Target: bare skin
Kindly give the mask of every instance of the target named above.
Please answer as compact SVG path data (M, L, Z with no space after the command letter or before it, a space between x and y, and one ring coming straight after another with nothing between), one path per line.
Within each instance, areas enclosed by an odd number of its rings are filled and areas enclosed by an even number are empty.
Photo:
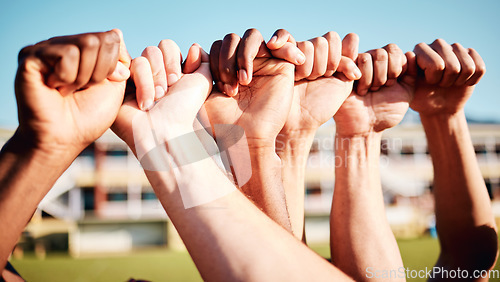
M275 151L275 143L276 137L285 124L292 100L293 92L293 66L290 62L301 63L303 55L295 45L293 38L278 38L276 44L283 44L272 52L267 48L261 35L257 30L249 29L241 39L235 34L228 34L223 41L217 41L213 43L210 56L212 73L218 89L223 89L224 94L214 89L204 106L210 123L213 127L218 124L234 125L244 129L248 149L240 147L229 149L229 156L236 174L243 174L242 170L249 170L250 177L247 182L237 181L243 192L262 210L272 219L291 233L291 227L285 199L285 193L281 179L281 162ZM226 139L231 139L230 132L214 132L217 139L227 144ZM242 164L246 161L239 156L239 151L247 149L249 153L251 166ZM280 57L288 61L278 59Z
M304 176L307 158L317 129L334 115L352 90L353 81L360 78L361 74L354 62L356 58L359 38L354 34L347 35L342 42L336 32L330 32L321 37L317 37L308 41L298 42L297 46L307 56L304 64L296 67L294 93L291 108L285 124L276 139L276 151L281 160L282 166L283 183L285 190L286 200L294 235L301 240L305 240L303 231L304 227Z
M139 122L137 129L154 125L157 137L168 153L169 170L145 170L146 174L163 206L179 232L204 280L211 281L271 280L302 281L311 279L320 280L330 279L339 280L350 280L347 276L318 256L258 209L250 200L233 185L209 157L190 163L180 161L197 148L204 148L196 136L188 141L189 145L175 142L175 137L182 136L194 130L193 123L199 110L210 92L211 78L208 63L208 55L203 52L199 46L193 45L189 51L183 71L178 81L169 87L168 91L149 112L140 111L136 99L127 101L123 106L112 129L138 154L139 149L145 151L154 143L148 141L153 137L135 138L134 124ZM152 66L161 66L160 62L150 62L159 55L178 56L174 49L164 48L150 48L147 57L136 58L132 64L132 73L136 85L152 95L154 82L153 73L159 73ZM213 200L188 208L184 204L186 195L194 198L207 191L220 195ZM149 120L139 118L151 112Z
M370 274L378 270L398 270L403 264L395 238L386 219L381 185L379 165L381 135L383 130L393 127L399 123L408 109L411 93L402 76L406 67L406 58L401 50L392 43L383 48L369 51L358 56L358 65L363 75L358 82L356 92L352 92L334 117L336 124L335 149L336 162L335 177L335 187L330 222L332 263L358 281L379 280L380 278ZM405 280L404 277L392 276L391 280Z
M19 126L14 135L2 149L0 156L0 227L3 231L0 235L0 266L4 268L8 257L39 203L55 182L82 150L105 132L113 122L123 100L125 83L129 75L130 58L123 42L121 31L113 30L108 32L83 34L53 38L25 48L19 53L19 66L15 83L19 114Z
M467 125L463 108L466 102L473 92L474 87L485 73L485 65L482 59L474 49L462 47L459 43L450 45L440 38L429 45L420 42L408 56L412 58L416 57L416 65L421 71L419 76L414 69L415 77L413 86L414 98L410 106L419 113L427 136L428 144L434 167L434 192L436 211L436 222L441 248L441 252L436 265L449 270L467 269L471 275L474 270L487 270L494 267L498 253L497 230L491 208L490 200L475 155ZM436 273L436 279L441 280L447 277ZM488 281L486 278L475 279Z

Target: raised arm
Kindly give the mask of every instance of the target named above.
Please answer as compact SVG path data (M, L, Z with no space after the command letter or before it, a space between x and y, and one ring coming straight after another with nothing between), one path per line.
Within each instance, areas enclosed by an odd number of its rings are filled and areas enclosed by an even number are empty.
M296 66L294 91L291 109L286 121L276 140L276 151L281 160L281 168L286 200L292 226L293 233L297 238L306 240L303 233L304 225L304 197L305 191L304 187L306 163L315 133L319 127L333 117L352 90L353 81L360 78L361 74L353 60L356 60L359 38L354 34L348 34L342 42L336 32L329 32L323 36L314 38L308 41L298 42L297 46L305 54L306 60L304 64ZM267 43L273 48L280 47Z
M401 273L403 265L397 244L386 218L379 169L380 144L382 131L399 124L407 110L411 96L409 89L401 80L406 66L406 58L401 50L394 44L389 44L383 48L369 51L358 56L357 64L363 74L354 91L347 99L334 117L336 124L335 149L335 185L330 223L330 245L333 263L343 271L359 281L385 280L387 278L374 274L392 270L390 280L405 280Z
M119 29L107 32L83 34L53 38L25 48L19 53L19 65L15 82L15 87L19 116L19 126L14 135L1 150L0 157L0 231L0 268L4 268L8 257L39 203L59 177L83 149L105 132L114 121L123 100L125 82L129 75L130 60Z
M285 123L289 112L293 94L293 81L294 69L293 64L276 58L283 58L297 64L303 63L303 53L295 46L295 42L291 36L278 38L276 42L282 46L272 53L266 46L261 34L256 29L249 29L241 39L236 34L229 34L221 41L214 42L211 49L210 59L212 73L218 89L227 95L224 95L215 88L204 106L215 137L221 147L221 151L227 151L227 155L236 177L236 182L243 192L262 210L270 217L287 230L291 232L291 227L285 199L285 194L281 178L281 162L275 151L276 137ZM230 140L241 139L234 134L243 131L245 143L230 147L226 144L234 144ZM217 125L229 125L236 130L221 130L217 133ZM244 158L242 153L246 151L249 158Z
M319 257L264 214L243 194L233 185L209 157L197 135L193 133L193 122L199 109L210 92L211 79L207 56L198 45L193 45L187 56L183 71L178 81L169 87L165 96L157 101L150 111L144 112L139 109L135 100L127 101L122 108L113 128L128 144L140 160L158 197L187 247L204 280L212 281L255 280L287 281L322 280L328 279L345 280L349 278ZM152 75L160 72L159 68L168 68L162 59L162 55L167 56L180 57L175 48L166 48L160 44L159 48L150 48L144 57L136 58L131 66L136 86L146 88L140 91L152 98L155 94L153 85L159 78ZM146 157L153 150L159 157L154 159Z
M436 265L449 269L486 270L494 267L498 250L497 231L486 187L477 162L463 109L466 102L473 92L474 88L485 72L485 64L477 52L471 48L465 48L457 43L449 45L441 38L429 45L421 43L416 46L413 53L407 53L416 63L421 72L414 83L414 99L410 106L419 113L427 136L428 145L434 168L434 180L433 191L435 199L436 222L441 248L439 259ZM436 277L441 278L439 272Z

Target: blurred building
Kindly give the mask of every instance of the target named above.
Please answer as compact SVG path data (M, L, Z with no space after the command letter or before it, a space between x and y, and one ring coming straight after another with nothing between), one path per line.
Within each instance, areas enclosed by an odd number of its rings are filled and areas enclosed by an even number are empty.
M100 253L127 252L136 249L163 246L178 247L182 245L152 189L140 165L130 150L116 135L108 131L92 145L86 148L57 182L41 203L37 212L28 226L20 242L17 254L22 255L22 249L34 248L41 257L48 250L59 249L68 250L73 256L90 255ZM384 132L381 149L381 177L388 220L397 237L415 237L433 228L432 165L427 148L425 134L420 123L407 122ZM309 242L327 241L329 237L328 221L334 188L335 157L334 152L334 123L330 122L320 128L314 141L307 164L306 179L306 232ZM495 213L500 219L500 205L495 200L500 200L500 124L471 124L469 126L478 161L493 203ZM0 146L12 135L12 131L0 129Z

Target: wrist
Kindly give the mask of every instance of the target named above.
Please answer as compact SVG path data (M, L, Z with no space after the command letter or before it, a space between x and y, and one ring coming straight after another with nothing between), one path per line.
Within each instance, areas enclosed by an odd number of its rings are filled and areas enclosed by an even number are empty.
M380 154L381 133L377 132L367 132L369 133L360 134L352 136L353 135L347 135L335 134L335 155L340 157L335 159L336 161L349 154L352 152L361 152L360 157L373 160L378 158Z
M423 126L425 127L429 127L433 125L435 126L438 125L445 125L454 123L460 120L465 119L465 114L463 109L453 113L441 113L437 114L427 115L420 113L420 118Z
M77 156L83 148L79 150L73 147L56 142L40 142L31 135L18 128L14 134L1 150L15 155L19 158L33 160L39 162L44 166L52 168L57 167L68 167Z

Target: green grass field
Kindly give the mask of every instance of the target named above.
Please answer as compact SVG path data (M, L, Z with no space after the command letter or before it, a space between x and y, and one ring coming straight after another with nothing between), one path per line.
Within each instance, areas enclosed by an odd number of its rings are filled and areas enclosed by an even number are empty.
M114 281L126 281L131 278L155 281L202 281L187 252L177 252L165 250L150 250L117 257L87 258L74 259L66 255L48 255L45 260L40 260L28 255L22 260L12 260L11 262L27 281ZM418 239L398 241L405 266L410 269L419 270L432 267L437 259L439 252L438 240L428 237ZM325 257L329 257L329 248L327 244L311 246L316 252ZM420 281L417 279L410 279L407 281ZM500 269L499 263L494 269Z

